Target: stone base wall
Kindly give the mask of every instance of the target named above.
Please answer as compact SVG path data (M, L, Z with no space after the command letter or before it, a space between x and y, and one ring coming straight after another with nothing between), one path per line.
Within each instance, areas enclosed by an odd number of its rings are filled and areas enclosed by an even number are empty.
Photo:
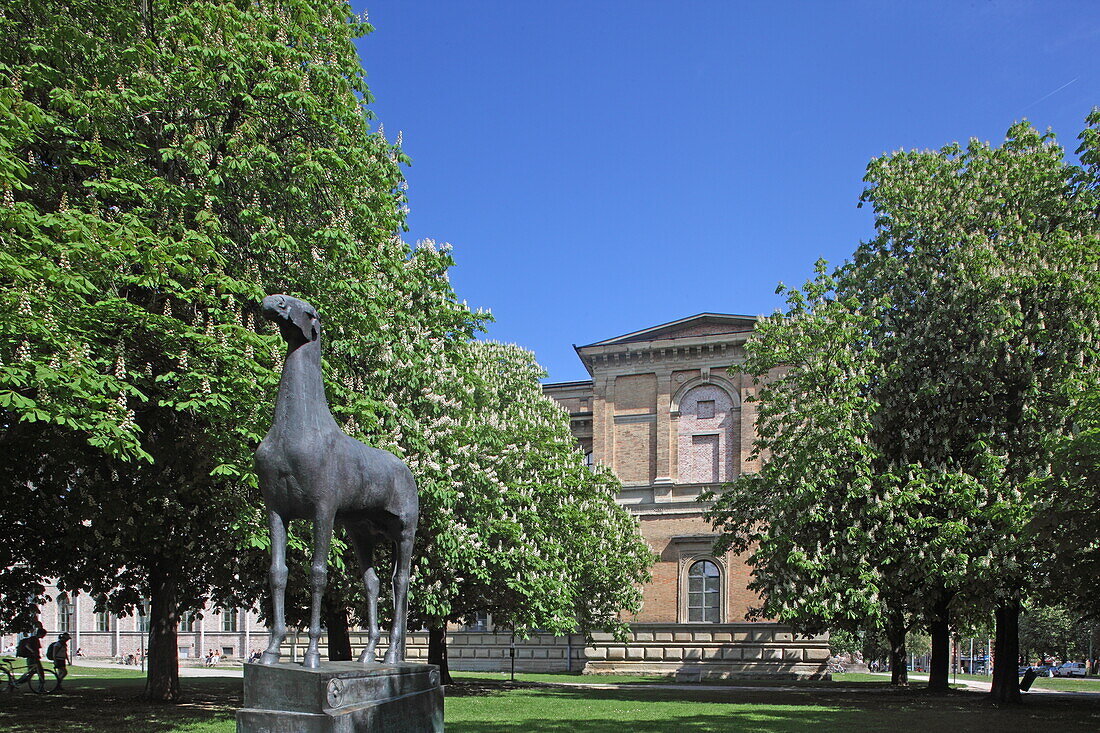
M617 641L609 634L597 633L587 645L582 635L556 636L544 633L515 639L515 669L519 672L564 672L591 674L663 674L685 679L712 679L734 677L812 678L823 676L829 653L827 636L799 637L788 628L770 623L702 624L634 624L626 642ZM457 630L447 633L449 662L453 670L496 672L508 672L512 666L512 634ZM261 626L247 633L206 632L201 639L203 651L199 652L198 633L180 633L181 656L203 655L211 649L230 651L229 658L238 658L251 649L263 650L268 634ZM79 639L85 655L90 658L138 654L144 640L139 632L123 632L116 637L113 633L81 632ZM427 663L428 633L414 631L407 642L407 661ZM299 662L309 640L306 634L291 635L283 645L284 660ZM357 654L366 646L366 632L351 632L353 651ZM388 640L383 634L377 655L380 660ZM1 639L14 645L14 635Z
M805 637L794 634L788 627L765 623L708 625L703 628L672 624L634 624L631 639L626 643L617 642L608 634L595 634L592 645L586 647L586 673L662 673L685 679L721 679L733 677L762 677L800 679L824 677L829 652L827 635Z
M588 645L581 635L559 636L536 634L527 639L515 638L515 668L517 672L566 672L590 674L662 674L689 680L740 677L803 679L823 678L829 653L827 635L800 637L784 626L767 623L688 625L675 624L634 624L626 642L616 641L611 634L597 633ZM506 672L511 669L512 636L508 633L453 631L447 637L449 664L452 670ZM427 662L428 644L427 632L414 632L407 641L407 662ZM307 635L289 636L282 650L287 660L299 661L308 641ZM351 632L353 652L357 655L366 645L366 633ZM380 660L387 641L384 634L377 653Z

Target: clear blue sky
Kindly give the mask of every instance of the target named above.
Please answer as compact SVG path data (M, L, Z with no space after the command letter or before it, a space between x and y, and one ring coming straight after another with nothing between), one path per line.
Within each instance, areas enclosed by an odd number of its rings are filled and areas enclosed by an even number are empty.
M868 159L901 148L929 148L972 137L998 141L1013 121L1026 117L1041 128L1051 127L1071 150L1088 111L1100 101L1100 2L961 0L950 2L673 2L619 1L489 2L378 0L365 6L377 31L359 43L378 115L392 140L401 129L409 156L410 241L425 237L453 243L457 263L451 278L460 298L492 310L496 319L487 336L531 348L554 381L588 378L572 347L702 312L770 313L779 305L776 283L803 283L819 256L840 263L873 231L870 212L856 208Z

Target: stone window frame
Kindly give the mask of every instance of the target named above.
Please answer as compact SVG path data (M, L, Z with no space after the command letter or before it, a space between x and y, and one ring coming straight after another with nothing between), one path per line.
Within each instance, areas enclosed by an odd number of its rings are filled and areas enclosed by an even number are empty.
M228 608L221 611L221 629L222 633L235 633L240 631L239 609L235 608Z
M142 633L149 633L150 629L151 615L151 599L143 598L138 605L135 614L135 631Z
M70 597L68 593L60 593L56 600L57 618L56 629L58 633L62 633L66 632L71 633L76 631L76 614L75 603Z
M111 614L107 611L96 611L95 615L96 633L108 633L112 631L112 619Z
M693 388L705 385L713 385L725 391L731 398L731 410L739 410L743 407L740 391L730 379L714 374L708 370L705 374L691 378L678 385L670 400L670 414L677 419L680 415L680 404L684 396Z
M726 562L713 554L711 547L716 536L691 536L680 538L673 538L673 542L677 545L680 553L677 572L677 623L695 626L710 626L727 623L729 600L729 568ZM717 622L688 620L688 573L694 563L704 560L714 563L719 570L719 618Z

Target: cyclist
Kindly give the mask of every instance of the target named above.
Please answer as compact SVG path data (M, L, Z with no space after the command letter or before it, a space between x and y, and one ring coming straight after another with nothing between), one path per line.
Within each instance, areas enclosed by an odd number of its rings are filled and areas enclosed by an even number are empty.
M29 680L36 673L41 681L44 676L41 660L41 639L47 635L47 631L43 627L39 627L35 634L22 639L19 643L16 650L16 656L26 658L27 672L14 684L20 684Z
M62 683L64 679L68 674L67 670L69 659L68 642L71 638L70 634L66 632L59 635L58 640L52 643L47 647L46 656L54 665L58 679L57 691L63 690Z

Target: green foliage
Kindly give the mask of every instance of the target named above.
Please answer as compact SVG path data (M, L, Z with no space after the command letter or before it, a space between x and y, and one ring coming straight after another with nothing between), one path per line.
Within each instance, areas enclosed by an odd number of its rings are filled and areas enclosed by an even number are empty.
M1054 659L1062 661L1071 661L1087 659L1090 652L1090 638L1096 632L1092 622L1083 621L1065 606L1046 606L1036 605L1022 613L1020 619L1020 640L1021 654L1026 660L1035 661L1046 659Z
M846 285L877 301L887 300L880 351L888 370L880 392L882 405L878 444L889 446L891 463L924 466L945 480L930 520L960 525L954 546L971 566L962 576L979 605L999 596L1011 598L1034 581L1033 542L1022 533L1029 519L1047 507L1047 495L1028 491L1035 477L1049 474L1052 442L1069 431L1069 410L1096 375L1095 352L1100 323L1100 294L1095 197L1052 137L1022 123L1013 126L1000 147L972 141L965 149L954 144L939 151L900 153L871 162L865 199L876 206L878 237L860 248L847 272Z
M413 598L416 616L429 626L470 618L479 610L492 613L496 622L522 629L538 628L559 632L597 628L620 628L619 612L637 610L652 554L639 536L636 523L614 500L620 485L609 472L587 470L570 431L568 415L542 391L538 380L545 375L530 352L513 345L477 341L466 343L450 363L433 372L437 380L429 394L438 409L421 413L423 435L433 450L411 459L427 510L414 566Z
M169 1L136 6L105 3L4 3L0 73L11 82L0 93L0 186L7 205L0 212L0 301L0 438L10 459L4 467L4 526L17 527L5 567L27 563L67 587L89 589L117 611L133 607L157 567L179 581L181 608L200 605L211 584L234 585L239 538L260 533L251 456L269 418L283 344L257 314L257 301L268 292L291 292L313 302L326 317L328 388L335 412L351 426L380 432L397 411L383 403L392 383L417 380L417 354L444 338L468 338L480 317L454 301L445 273L450 257L433 249L413 252L398 237L405 215L400 150L369 130L364 104L369 98L352 40L370 29L339 2L242 3ZM3 585L12 611L23 608L28 588L15 570Z
M1054 469L1049 479L1037 485L1036 490L1049 495L1049 510L1037 515L1028 528L1032 537L1053 549L1046 565L1049 595L1059 604L1066 603L1079 615L1094 620L1100 616L1100 604L1092 591L1100 579L1100 551L1093 540L1100 531L1100 412L1100 388L1093 384L1084 389L1081 398L1069 415L1071 428L1054 446ZM1080 136L1081 144L1078 150L1084 167L1079 183L1095 201L1100 197L1100 107L1089 115L1088 124Z
M1100 576L1100 548L1094 540L1100 530L1100 388L1087 391L1073 413L1072 432L1056 444L1053 474L1041 486L1050 493L1050 510L1036 516L1029 527L1029 537L1051 552L1046 562L1048 595L1070 605L1077 614L1094 620L1100 617L1100 605L1093 591Z
M870 387L881 371L865 335L876 325L874 317L863 312L854 300L836 298L836 283L819 261L817 278L800 290L787 290L788 311L759 321L753 338L746 346L746 361L737 368L755 377L758 391L752 399L758 404L756 453L767 457L758 473L744 474L717 494L707 516L721 534L714 551L749 552L748 562L755 570L749 587L761 593L762 605L751 612L754 618L774 618L809 630L843 627L878 613L880 586L893 570L879 561L879 549L905 531L889 520L891 489L875 471L876 449L866 438L876 406Z
M563 415L538 389L539 369L522 349L470 342L486 316L458 302L447 279L450 250L425 241L413 250L398 237L406 213L400 149L369 129L368 93L352 41L371 29L341 2L167 0L136 5L83 2L3 3L0 73L11 83L0 91L0 237L0 442L11 459L3 465L1 617L29 622L42 575L93 594L101 606L125 612L151 593L167 593L165 624L212 596L226 605L249 605L264 592L267 539L251 459L270 419L283 345L256 308L265 293L288 292L314 303L324 322L326 388L334 414L349 434L406 458L421 484L423 516L412 595L414 616L423 620L450 620L487 608L520 628L615 627L620 609L636 609L650 556L628 515L614 504L615 479L582 468ZM337 572L334 597L354 600L356 584ZM335 542L336 568L354 572ZM291 544L305 544L299 526Z
M895 612L919 621L936 599L956 597L955 609L983 613L1000 598L1016 598L1034 579L1036 544L1022 533L1029 520L1048 506L1048 495L1033 490L1037 477L1049 474L1052 444L1070 431L1069 411L1095 376L1100 304L1095 189L1081 170L1067 164L1054 139L1021 122L998 148L977 141L936 151L898 152L870 162L864 199L876 208L876 235L831 277L820 262L817 279L788 294L787 312L762 321L740 369L759 380L758 453L769 458L759 473L742 476L719 495L708 517L723 534L717 549L748 550L763 603L757 613L803 626L845 628Z

